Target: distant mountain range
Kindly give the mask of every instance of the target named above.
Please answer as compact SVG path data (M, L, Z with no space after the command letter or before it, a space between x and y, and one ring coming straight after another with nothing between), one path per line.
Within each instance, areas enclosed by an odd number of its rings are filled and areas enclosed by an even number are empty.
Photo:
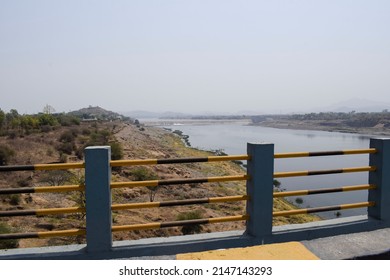
M238 116L273 115L269 113L266 114L261 112L256 111L244 110L236 112L203 112L188 114L190 113L174 112L170 111L164 112L155 112L140 110L128 111L120 112L118 113L106 110L98 106L85 108L75 111L69 113L86 118L88 116L107 119L123 118L125 116L133 119L140 118L140 119L145 118L182 118L184 119L189 118L211 116L209 117L224 116ZM354 98L339 102L338 102L328 106L314 108L306 110L300 110L299 112L289 111L284 114L322 112L381 112L385 110L390 110L390 103L374 101L366 99Z
M136 111L119 112L122 114L126 116L128 116L132 118L188 118L192 116L191 114L188 114L176 112L154 112L138 110L134 110Z
M140 111L129 111L125 112L120 112L121 114L134 118L144 118L148 119L153 118L160 118L162 119L167 118L167 119L171 118L184 119L202 117L209 116L207 117L228 116L240 116L244 115L246 116L257 115L261 115L262 113L254 111L241 111L233 113L225 112L220 112L216 113L210 112L202 112L191 114L187 113L175 112L160 112Z
M286 112L287 114L298 113L323 112L353 112L351 111L360 112L381 112L385 110L390 110L390 103L380 102L371 100L355 98L339 102L323 107L319 107L306 110L300 110L300 112ZM160 112L140 111L136 111L120 112L124 115L134 118L190 118L198 116L208 116L212 117L219 116L227 116L232 115L236 116L243 115L249 116L258 115L264 115L264 113L253 111L241 111L233 113L224 113L202 112L195 114L189 114L178 112Z

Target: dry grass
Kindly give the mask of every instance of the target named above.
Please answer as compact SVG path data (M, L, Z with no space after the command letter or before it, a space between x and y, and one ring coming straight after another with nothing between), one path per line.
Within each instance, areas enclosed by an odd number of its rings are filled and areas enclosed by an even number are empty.
M178 136L158 128L146 127L141 131L136 125L118 123L103 123L98 125L98 129L107 129L114 132L115 137L123 146L125 159L192 157L211 156L210 152L203 151L186 147ZM198 211L205 218L245 214L245 202L235 202L231 203L143 209L118 211L113 213L113 219L114 225L123 225L170 221L175 221L180 213ZM45 134L39 133L15 139L0 138L0 145L5 143L16 151L16 155L10 164L32 164L59 161L59 155L56 151L57 140L62 133L69 128L62 128ZM245 182L228 182L224 183L192 184L164 186L156 194L156 201L237 195L245 194ZM241 166L231 162L221 163L201 163L147 166L159 179L188 178L245 174ZM85 220L79 215L61 215L57 216L37 217L32 216L7 218L2 220L14 228L15 232L33 232L77 228L85 226ZM0 210L6 210L80 206L77 192L60 194L21 194L17 205L11 205L9 197L1 196L0 201ZM35 186L39 185L44 172L14 172L8 174L0 173L0 188L15 187L23 182L29 186ZM149 202L149 191L145 188L126 188L113 190L113 203ZM114 233L114 240L124 240L163 236L182 235L180 228L163 229ZM20 247L28 247L45 246L85 242L84 237L68 237L66 238L40 239L26 239L19 242ZM203 232L210 232L245 229L244 221L231 223L211 224L202 226ZM309 215L300 215L287 218L278 218L273 221L275 225L290 223L301 223L319 219ZM132 180L131 173L135 167L124 167L117 171L113 171L113 181L127 181ZM290 209L295 207L284 200L275 200L275 211ZM89 124L82 124L79 130L92 129ZM80 135L77 145L82 145L84 136Z

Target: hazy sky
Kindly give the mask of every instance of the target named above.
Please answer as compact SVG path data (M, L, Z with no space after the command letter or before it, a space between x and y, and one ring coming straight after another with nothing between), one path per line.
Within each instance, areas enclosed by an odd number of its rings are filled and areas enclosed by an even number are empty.
M366 0L284 0L247 0L175 0L138 0L82 1L0 0L0 108L6 111L15 108L21 113L37 113L48 103L61 113L92 105L116 111L142 110L157 111L203 112L208 111L235 113L244 110L263 112L276 112L307 110L354 98L362 98L390 103L390 1Z

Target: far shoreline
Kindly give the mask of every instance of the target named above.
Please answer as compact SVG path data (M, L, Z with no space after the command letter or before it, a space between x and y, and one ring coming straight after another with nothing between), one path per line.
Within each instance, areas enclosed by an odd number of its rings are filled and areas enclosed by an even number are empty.
M390 130L386 129L371 127L373 128L367 127L363 128L345 127L325 126L321 125L311 122L305 122L299 121L301 122L291 121L282 121L278 120L276 121L266 121L258 123L253 123L250 125L281 129L302 130L322 131L339 133L343 133L358 134L363 136L378 137L390 137Z
M156 126L158 127L169 126L196 125L209 125L218 124L222 125L227 124L238 124L250 126L257 126L274 128L279 129L304 130L321 131L340 133L347 133L373 137L390 137L390 129L382 127L361 127L339 126L327 126L321 125L317 122L311 121L277 120L266 120L261 122L255 123L249 118L237 119L217 119L213 118L195 119L178 118L178 119L146 119L140 119L140 122L146 126Z

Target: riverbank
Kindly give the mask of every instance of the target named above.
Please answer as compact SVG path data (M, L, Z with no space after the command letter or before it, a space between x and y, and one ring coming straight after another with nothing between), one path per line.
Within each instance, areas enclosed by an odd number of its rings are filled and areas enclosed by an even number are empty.
M172 158L195 157L205 157L215 155L214 152L188 147L180 136L176 134L159 127L154 127L149 126L140 126L128 125L116 134L116 138L120 141L124 148L127 159L152 158ZM155 173L159 179L188 178L221 176L240 175L246 174L243 168L235 162L221 162L219 163L201 163L170 165L160 165L147 168ZM157 192L156 201L179 199L241 195L246 193L245 182L226 182L224 183L192 184L188 185L169 186L162 188ZM177 207L162 209L157 212L153 210L143 209L137 213L141 218L144 214L150 220L154 221L163 219L169 221L175 220L180 213L187 211L192 212L197 211L201 213L202 217L214 217L234 215L239 215L245 213L245 203L235 202L237 203L211 204L203 206ZM298 215L287 217L279 217L274 219L274 225L301 223L320 220L319 216L311 215ZM245 225L241 223L225 223L203 226L203 232L211 232L244 229ZM274 199L274 211L281 211L297 209L295 205L283 199ZM174 228L169 230L170 235L180 234L180 229ZM137 193L129 196L142 196L146 199L145 194ZM127 219L127 217L116 216L118 221ZM135 192L135 190L128 190L125 192ZM117 180L124 180L118 176Z
M119 121L86 123L59 128L45 132L38 132L13 139L5 136L0 137L0 142L16 152L9 164L14 165L34 164L58 161L59 139L70 132L77 134L73 142L77 151L82 148L91 136L105 135L110 138L110 143L119 143L122 150L123 159L203 157L214 155L213 153L186 146L178 135L158 127L150 127ZM242 195L246 193L245 181L233 182L163 186L159 188L130 188L116 189L112 191L112 204L140 203L140 202L177 200ZM183 218L204 218L240 215L245 213L245 202L234 202L172 207L137 209L113 212L113 225L140 224L175 221ZM143 180L209 177L235 175L242 175L246 173L241 166L233 162L223 162L219 163L198 163L114 168L112 172L112 182ZM5 195L0 198L0 210L23 210L48 208L77 207L83 206L83 195L77 191L67 193L44 193ZM3 218L0 224L5 225L13 232L36 232L82 228L85 222L85 216L77 214L50 216L20 216ZM41 171L32 173L27 171L0 174L0 188L8 188L12 186L47 186L51 178L61 177L61 182L56 182L55 185L79 184L83 179L83 172L70 170L62 172L47 172ZM142 230L114 233L114 241L130 240L154 237L162 237L183 235L181 226L154 230ZM23 239L14 245L22 248L85 243L85 237L59 237L47 239ZM245 229L245 222L231 222L202 225L199 232L215 232ZM288 218L276 218L273 224L303 223L318 220L318 216L308 215L299 215ZM297 208L285 201L275 200L275 212ZM69 161L81 161L73 154L63 158Z
M276 128L283 129L308 130L312 130L332 132L350 133L357 134L373 136L390 136L390 129L380 124L376 125L372 127L355 127L343 125L339 122L326 122L322 120L303 120L281 119L270 119L261 122L253 123L250 125Z

